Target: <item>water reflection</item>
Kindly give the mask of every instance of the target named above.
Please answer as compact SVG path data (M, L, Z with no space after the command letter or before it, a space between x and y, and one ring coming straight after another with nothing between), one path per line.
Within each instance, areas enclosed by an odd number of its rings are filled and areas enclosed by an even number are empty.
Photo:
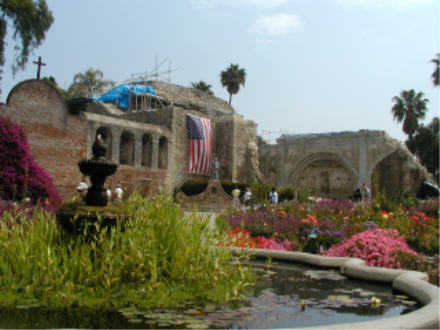
M301 327L361 321L394 316L409 312L419 307L416 302L398 292L392 292L391 286L353 280L340 275L337 271L314 269L309 266L274 263L269 269L263 268L265 262L255 262L254 267L260 278L256 287L248 293L248 298L237 305L217 306L211 304L203 306L191 305L176 311L163 310L143 311L128 308L118 311L106 311L75 308L67 309L50 309L38 307L9 309L0 309L0 328L209 328L283 328ZM371 302L373 296L380 299L380 304L375 305Z

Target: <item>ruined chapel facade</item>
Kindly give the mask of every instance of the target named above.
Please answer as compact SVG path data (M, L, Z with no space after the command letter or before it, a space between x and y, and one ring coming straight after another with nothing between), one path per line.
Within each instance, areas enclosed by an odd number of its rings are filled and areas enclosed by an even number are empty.
M403 188L415 192L421 181L427 179L428 173L401 143L391 138L384 131L366 131L308 135L285 135L278 139L276 144L267 144L258 137L256 124L237 114L227 102L194 89L156 81L148 82L157 94L131 97L129 110L122 109L114 104L85 100L77 100L66 103L52 85L40 80L28 80L18 84L10 91L6 104L0 105L0 115L22 126L27 134L31 152L40 165L53 177L56 186L62 195L67 197L74 194L77 183L84 179L78 169L77 162L91 157L91 147L97 134L101 135L108 146L107 159L119 164L118 171L107 181L111 188L121 185L127 192L136 189L145 194L151 194L162 187L170 191L188 181L209 179L207 177L187 173L189 143L186 127L186 113L212 119L213 152L220 162L220 180L232 182L264 182L279 187L312 187L318 195L329 197L347 197L363 182L370 185L374 182L389 193Z

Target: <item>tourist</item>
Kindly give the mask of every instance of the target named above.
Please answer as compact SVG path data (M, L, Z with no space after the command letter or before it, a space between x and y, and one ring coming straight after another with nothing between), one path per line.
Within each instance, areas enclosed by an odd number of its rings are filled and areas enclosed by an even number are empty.
M122 188L119 187L115 189L115 196L113 202L114 204L118 204L122 202L122 198L123 192Z
M363 183L363 194L364 192L363 197L364 201L369 202L371 199L371 192L369 188L364 184L366 183Z
M353 198L355 202L357 202L361 201L362 197L361 191L360 188L358 188L354 191Z
M246 206L250 206L251 197L252 195L251 190L248 186L248 188L246 188L246 192L244 194L243 199L244 203Z
M80 182L76 188L80 199L83 202L85 202L85 198L87 194L88 190L88 185L84 182Z
M232 192L233 200L233 204L238 207L240 206L240 202L239 198L240 194L240 190L235 186L235 188Z
M274 186L269 194L269 199L270 203L275 204L279 203L278 202L278 195L275 188Z

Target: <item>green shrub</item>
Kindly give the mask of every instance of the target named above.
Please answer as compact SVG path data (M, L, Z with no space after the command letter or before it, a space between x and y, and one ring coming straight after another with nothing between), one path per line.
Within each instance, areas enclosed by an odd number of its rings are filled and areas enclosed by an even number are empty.
M141 308L170 308L188 300L200 302L222 302L240 298L245 288L254 282L254 275L246 268L241 266L236 259L232 259L229 250L215 246L223 235L209 227L209 220L195 214L185 217L182 210L173 202L171 197L161 194L150 200L145 200L135 192L129 199L126 209L131 214L131 220L125 224L124 233L117 227L111 228L111 235L98 235L96 240L86 243L82 238L70 235L59 227L51 215L36 209L33 215L33 221L24 221L20 224L15 221L16 216L5 211L0 219L0 292L0 305L11 306L18 304L35 304L60 307L76 306L106 308L117 308L134 305Z
M241 194L242 197L247 187L248 189L249 185L250 184L245 183L241 183L225 182L221 182L221 184L226 193L228 193L230 196L232 193L232 189L233 191L236 187L237 188L240 190Z
M258 183L254 183L251 188L254 201L259 204L267 204L268 202L268 195L270 191L273 187L267 184Z
M198 195L199 194L203 192L206 188L208 184L208 181L187 181L189 182L185 182L180 188L179 191L181 191L187 195L188 196Z
M289 201L295 199L295 190L291 188L284 188L278 190L279 200L280 201Z

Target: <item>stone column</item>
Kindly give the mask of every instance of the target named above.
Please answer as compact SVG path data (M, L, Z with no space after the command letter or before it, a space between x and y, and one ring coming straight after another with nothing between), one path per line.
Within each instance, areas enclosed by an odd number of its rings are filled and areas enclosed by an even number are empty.
M152 145L151 166L151 170L153 171L157 171L158 167L159 149L159 142L160 136L156 134L155 133L152 137Z
M134 145L134 166L139 167L141 166L142 158L142 141L143 133L140 131L136 131L135 133L134 131L134 136L135 140Z
M371 178L367 177L367 160L368 162L367 156L366 137L364 136L360 136L358 140L358 179L355 188L362 187L362 184L364 181L367 186L370 186L370 182Z
M112 151L112 162L119 164L121 135L122 133L122 128L118 127L111 127L112 139L112 147L111 145Z

